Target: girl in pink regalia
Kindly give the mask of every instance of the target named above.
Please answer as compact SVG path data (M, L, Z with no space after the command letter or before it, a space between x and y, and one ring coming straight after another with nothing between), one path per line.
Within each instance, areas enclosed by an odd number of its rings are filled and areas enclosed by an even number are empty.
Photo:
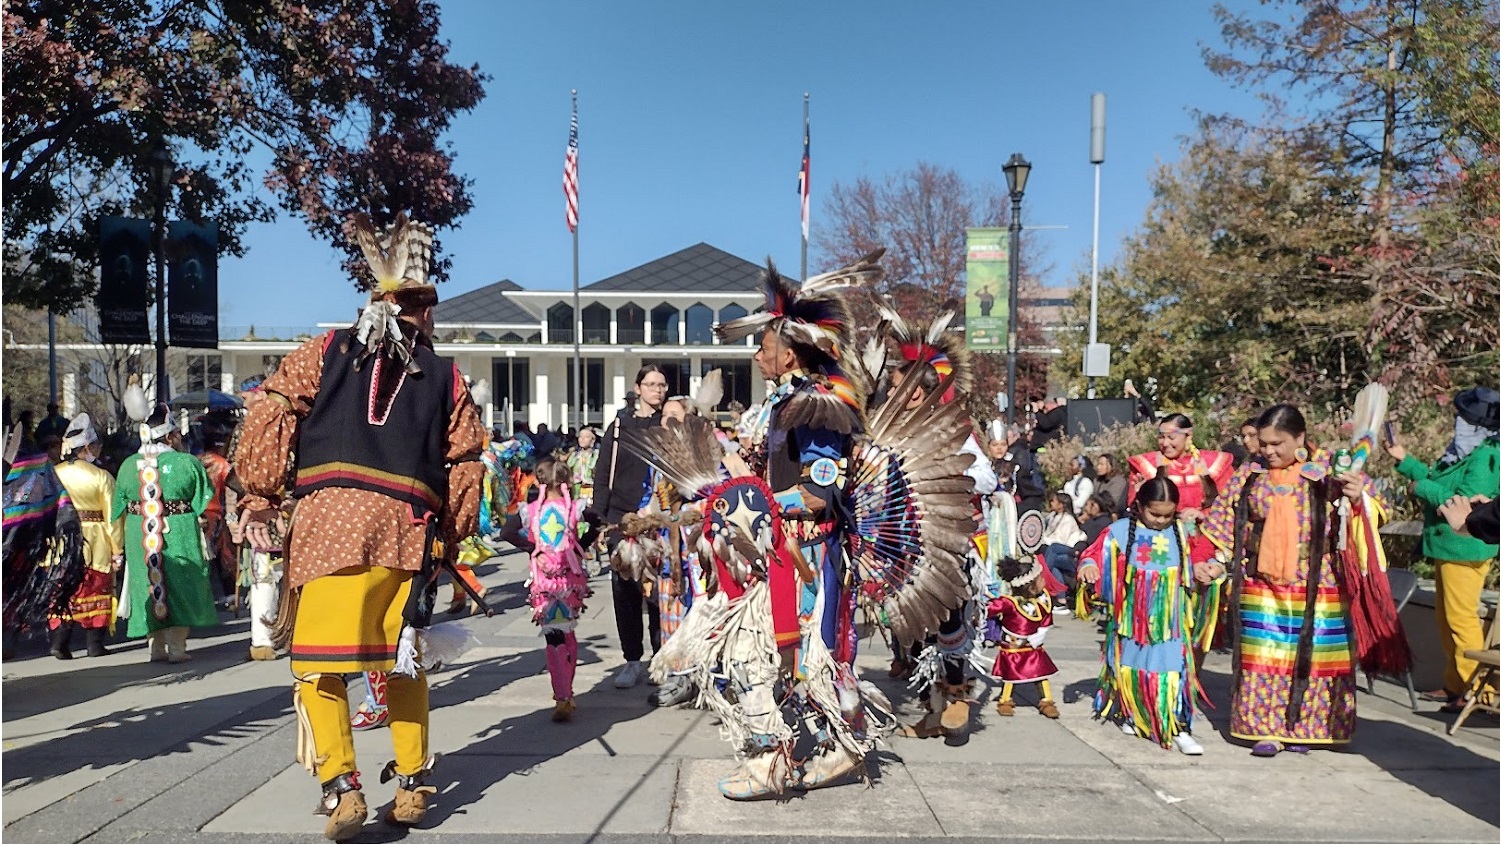
M541 627L546 643L546 663L551 678L555 707L552 719L556 722L570 721L575 710L573 682L579 649L574 630L592 590L588 587L583 549L592 543L600 522L597 516L572 497L572 473L565 463L546 458L536 466L538 497L520 506L503 529L501 538L530 553L529 602L533 609L533 620ZM585 535L580 536L580 522L588 523Z

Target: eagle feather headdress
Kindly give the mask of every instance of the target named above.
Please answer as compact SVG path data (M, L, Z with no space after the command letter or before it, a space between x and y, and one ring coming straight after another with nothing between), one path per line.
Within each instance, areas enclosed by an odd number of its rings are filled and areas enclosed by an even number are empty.
M848 266L809 278L799 285L782 276L769 258L763 280L766 302L763 311L717 325L715 331L723 343L733 343L760 331L773 331L782 342L796 349L802 362L826 390L807 395L783 413L778 424L785 426L810 425L848 434L858 426L869 390L863 381L852 318L845 298L852 287L874 285L884 277L886 271L877 263L886 250L880 247Z
M952 310L941 313L928 324L911 324L896 311L882 304L879 309L886 334L895 344L903 361L924 363L933 367L941 380L953 374L942 400L945 404L952 401L957 394L968 394L975 384L973 357L962 336L950 330L955 316Z
M409 219L404 212L400 212L384 232L378 232L369 216L363 213L352 214L348 227L349 236L361 249L371 273L370 300L353 327L353 335L363 347L356 364L358 369L369 356L378 352L401 362L408 373L416 373L419 369L403 337L397 318L404 308L418 309L435 305L438 300L436 287L427 282L434 234L430 226Z

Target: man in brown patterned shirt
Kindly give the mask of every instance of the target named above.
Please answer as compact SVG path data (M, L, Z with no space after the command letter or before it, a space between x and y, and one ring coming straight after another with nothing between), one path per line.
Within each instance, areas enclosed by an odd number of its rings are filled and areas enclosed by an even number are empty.
M299 716L299 761L322 782L326 837L340 842L357 835L368 813L356 766L343 673L389 671L388 700L395 761L386 766L382 781L394 774L399 784L387 822L414 825L426 814L426 795L436 790L425 782L435 759L427 754L428 691L419 656L410 674L399 673L398 653L421 641L414 630L427 624L413 599L414 581L439 537L451 547L475 531L483 467L477 460L485 442L484 427L456 366L435 354L430 341L436 288L425 283L431 231L400 216L380 235L361 214L351 226L377 280L369 304L354 327L329 332L295 349L263 385L266 397L250 408L235 455L235 468L248 494L246 536L254 546L270 547L267 526L284 497L297 498L287 549L279 633L291 639L291 667L297 681L294 703Z

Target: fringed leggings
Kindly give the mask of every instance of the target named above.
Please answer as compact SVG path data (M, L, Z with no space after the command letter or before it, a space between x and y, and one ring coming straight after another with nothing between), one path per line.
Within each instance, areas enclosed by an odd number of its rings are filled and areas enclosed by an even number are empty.
M297 707L305 714L312 736L311 759L316 761L318 779L323 783L357 770L345 680L341 674L318 674L299 678L297 685ZM429 717L428 683L424 674L415 678L392 673L388 675L386 695L390 718L390 729L398 774L413 775L423 770L427 760Z

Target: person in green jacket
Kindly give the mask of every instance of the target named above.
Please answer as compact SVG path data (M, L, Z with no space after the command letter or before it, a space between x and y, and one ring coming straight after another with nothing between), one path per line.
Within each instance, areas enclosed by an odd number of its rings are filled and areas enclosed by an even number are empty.
M1421 551L1435 566L1436 616L1441 644L1446 656L1444 690L1425 696L1447 701L1441 711L1459 712L1459 700L1478 663L1465 657L1465 651L1484 649L1484 635L1478 612L1482 587L1498 554L1498 546L1456 532L1437 509L1453 496L1498 496L1499 487L1499 411L1502 407L1502 396L1494 389L1479 387L1459 393L1454 400L1456 413L1454 437L1442 456L1432 467L1426 466L1395 441L1386 450L1398 462L1397 471L1412 482L1412 493L1423 505L1424 519Z

